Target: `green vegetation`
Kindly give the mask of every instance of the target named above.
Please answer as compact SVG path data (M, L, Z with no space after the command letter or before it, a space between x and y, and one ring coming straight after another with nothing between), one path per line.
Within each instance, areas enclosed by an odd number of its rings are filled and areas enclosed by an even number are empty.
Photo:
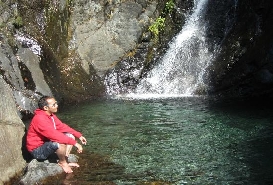
M175 5L175 4L173 0L169 0L165 5L163 12L162 12L161 16L160 16L154 21L152 25L149 26L149 31L153 34L155 38L158 38L159 34L160 31L164 30L165 26L165 19L166 15L172 13L173 9L174 11Z
M23 21L22 17L18 16L17 16L14 21L13 24L16 29L17 27L17 29L22 27L23 25Z
M174 9L175 5L173 1L174 0L171 0L167 2L165 6L165 10L163 10L167 13L171 13Z
M164 18L160 16L161 17L158 17L154 23L150 26L149 27L149 31L156 37L158 36L160 31L165 27L165 18Z

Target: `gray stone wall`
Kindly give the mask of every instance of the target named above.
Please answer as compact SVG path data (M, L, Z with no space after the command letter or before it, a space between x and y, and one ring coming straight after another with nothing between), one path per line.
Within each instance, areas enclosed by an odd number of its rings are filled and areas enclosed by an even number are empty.
M6 181L8 181L10 177L12 177L17 173L21 171L25 165L25 162L22 156L22 143L24 132L25 127L18 115L13 96L12 91L7 83L3 79L0 75L0 78L0 109L0 149L1 147L0 156L0 184L2 184Z

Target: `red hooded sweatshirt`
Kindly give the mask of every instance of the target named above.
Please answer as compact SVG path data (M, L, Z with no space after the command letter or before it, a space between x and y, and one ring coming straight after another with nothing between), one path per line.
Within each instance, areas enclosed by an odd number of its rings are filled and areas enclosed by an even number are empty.
M30 152L44 144L45 142L50 141L57 142L63 144L75 145L76 141L68 136L64 135L64 131L72 134L76 137L78 138L82 136L83 135L79 132L73 129L64 123L63 123L58 119L56 115L52 114L51 116L47 115L45 111L40 109L36 109L34 112L35 114L31 122L27 133L26 144L27 150Z

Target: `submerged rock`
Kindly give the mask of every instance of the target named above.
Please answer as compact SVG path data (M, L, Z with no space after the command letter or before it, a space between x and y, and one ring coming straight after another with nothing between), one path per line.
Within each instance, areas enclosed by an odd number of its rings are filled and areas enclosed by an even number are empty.
M62 168L58 165L57 160L57 156L54 156L54 157L48 160L43 161L39 161L35 159L34 159L27 165L25 174L24 175L21 179L19 183L21 185L31 185L36 184L50 176L52 176L63 173L64 172ZM68 161L71 162L78 162L78 158L76 155L70 154L68 158Z

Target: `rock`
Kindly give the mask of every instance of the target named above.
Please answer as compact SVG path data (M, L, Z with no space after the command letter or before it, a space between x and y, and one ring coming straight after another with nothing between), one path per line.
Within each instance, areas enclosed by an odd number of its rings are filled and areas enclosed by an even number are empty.
M209 78L211 89L210 95L219 95L226 98L235 97L239 98L248 97L272 98L273 86L272 82L273 72L272 68L273 58L272 36L273 26L272 27L273 13L272 11L273 5L270 1L254 1L250 3L246 0L241 0L237 1L220 1L216 3L210 1L209 8L210 16L206 19L210 28L210 33L208 39L213 45L213 49L219 47L217 54L209 70ZM213 6L217 6L220 5L219 8L214 8L214 14L212 10ZM219 46L215 47L219 43Z
M54 157L48 160L43 161L39 161L35 159L34 159L27 165L25 174L24 175L21 179L19 183L21 185L29 185L40 184L38 183L50 176L53 176L62 173L64 173L63 169L57 164L57 156ZM70 162L78 162L78 158L76 155L70 154L68 160Z
M14 99L16 103L17 109L23 114L19 116L23 116L27 112L32 112L36 109L38 100L42 94L48 95L52 95L49 87L46 83L44 79L43 73L39 67L39 60L37 56L31 52L30 48L24 48L17 46L18 51L15 56L12 48L8 43L8 39L6 36L2 36L0 43L1 43L0 52L0 68L3 78L10 87L12 91Z
M79 54L85 67L86 72L89 72L88 66L91 64L95 69L98 75L102 77L104 76L106 71L113 66L116 62L120 61L120 58L126 54L129 50L135 48L144 31L150 23L151 18L155 18L157 1L146 2L146 3L140 1L133 2L133 1L111 2L107 3L98 1L97 2L93 1L88 2L84 1L85 6L80 6L83 4L83 0L76 2L71 16L72 18L75 40L70 42L70 47L75 49ZM89 9L85 8L89 6Z
M19 48L17 54L19 61L23 63L28 69L31 74L31 76L35 85L35 87L34 91L38 93L49 95L52 95L52 93L49 86L48 85L45 80L44 77L43 73L39 66L40 64L40 62L38 56L33 53L29 48ZM26 76L24 79L26 81L28 80Z
M0 107L0 149L1 147L0 156L0 172L1 170L0 179L0 185L9 180L9 178L15 175L21 171L25 164L25 162L22 156L22 142L24 134L25 127L23 123L18 116L16 108L14 99L12 95L12 92L9 86L3 79L1 75L0 76Z

